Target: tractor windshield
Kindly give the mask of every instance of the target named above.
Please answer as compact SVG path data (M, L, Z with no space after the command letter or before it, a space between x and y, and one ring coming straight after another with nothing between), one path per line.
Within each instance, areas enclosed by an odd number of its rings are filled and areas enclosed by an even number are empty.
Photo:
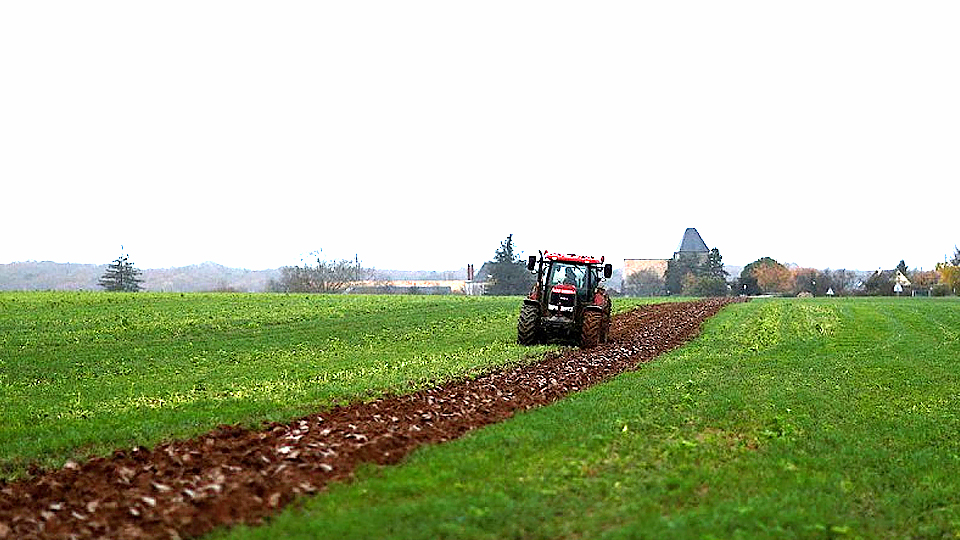
M575 265L558 262L553 264L547 277L547 285L551 286L559 284L567 284L575 286L579 291L583 291L585 287L585 281L586 267L582 265Z

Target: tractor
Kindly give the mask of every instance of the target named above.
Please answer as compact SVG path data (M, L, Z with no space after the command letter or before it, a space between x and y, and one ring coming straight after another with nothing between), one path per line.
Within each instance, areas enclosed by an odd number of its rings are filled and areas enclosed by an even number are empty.
M612 275L612 264L604 264L603 258L546 252L539 252L539 255L530 255L526 268L536 276L536 283L522 305L518 321L518 343L525 345L544 343L567 343L576 344L583 348L590 348L608 340L612 303L602 283Z

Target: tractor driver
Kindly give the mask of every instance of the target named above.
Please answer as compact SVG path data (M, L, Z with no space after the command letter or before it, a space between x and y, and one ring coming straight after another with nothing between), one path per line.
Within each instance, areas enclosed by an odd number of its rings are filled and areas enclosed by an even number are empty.
M569 266L565 268L564 277L562 283L566 284L573 285L578 288L581 286L580 281L580 276L574 267Z

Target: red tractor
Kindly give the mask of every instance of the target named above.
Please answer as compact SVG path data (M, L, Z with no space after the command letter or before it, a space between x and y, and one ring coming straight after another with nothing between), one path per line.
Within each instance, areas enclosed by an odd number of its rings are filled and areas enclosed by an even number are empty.
M607 341L609 332L612 303L602 283L612 275L612 265L603 263L604 259L578 255L540 252L539 256L529 256L527 270L537 275L536 283L522 306L518 321L518 343L525 345L550 342L575 343L586 349Z

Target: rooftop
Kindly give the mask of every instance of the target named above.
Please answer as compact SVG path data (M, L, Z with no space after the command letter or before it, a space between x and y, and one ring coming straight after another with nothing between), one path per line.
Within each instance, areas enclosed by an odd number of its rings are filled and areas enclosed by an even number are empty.
M695 228L686 228L679 250L680 253L706 253L710 251L709 249Z

